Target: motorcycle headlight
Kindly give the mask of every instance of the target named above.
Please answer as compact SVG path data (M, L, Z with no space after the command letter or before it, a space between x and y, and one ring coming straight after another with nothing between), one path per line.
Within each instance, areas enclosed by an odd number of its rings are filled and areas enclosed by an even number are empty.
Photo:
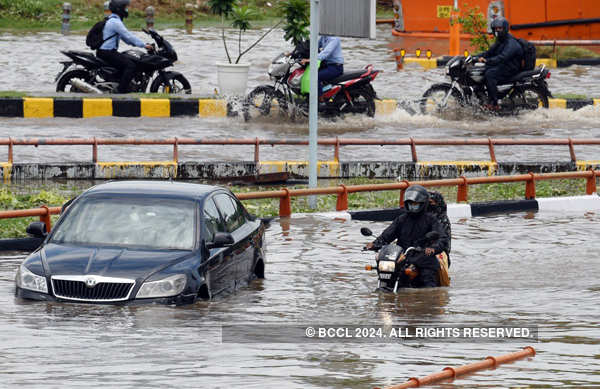
M150 281L144 282L137 294L135 298L154 298L175 296L181 293L185 287L187 278L185 274L178 274L156 281Z
M395 261L380 261L378 265L378 267L379 271L383 272L387 272L391 273L395 271Z
M45 277L37 275L30 271L23 265L21 265L18 270L16 274L15 280L17 287L43 293L48 293L47 283Z

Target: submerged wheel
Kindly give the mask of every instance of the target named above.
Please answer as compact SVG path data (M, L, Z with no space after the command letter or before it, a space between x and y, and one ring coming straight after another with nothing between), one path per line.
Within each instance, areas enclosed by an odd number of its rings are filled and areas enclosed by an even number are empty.
M448 85L437 84L430 87L423 95L420 104L421 113L425 115L440 115L445 116L452 115L456 115L463 106L464 106L462 98L459 92Z
M73 80L78 80L90 83L92 76L88 71L81 69L76 69L67 72L63 74L60 78L57 83L56 91L59 92L84 93L86 93L85 91L78 88L72 84Z
M157 77L152 83L150 90L151 93L183 94L191 94L191 86L188 80L181 74L174 75L166 75L167 80L165 81L163 77Z
M273 88L272 86L264 85L256 88L249 93L244 102L243 109L244 119L247 121L263 116L268 116L271 112L272 107L276 105L280 113L287 113L287 102L282 92Z
M374 117L375 113L376 107L374 99L374 92L370 86L354 90L350 91L349 90L352 104L348 104L343 110L342 108L342 113L350 113L365 114L369 117Z
M535 110L539 108L548 108L549 104L548 97L543 93L536 88L532 86L524 87L520 93L516 93L513 97L514 106L517 111L531 111Z

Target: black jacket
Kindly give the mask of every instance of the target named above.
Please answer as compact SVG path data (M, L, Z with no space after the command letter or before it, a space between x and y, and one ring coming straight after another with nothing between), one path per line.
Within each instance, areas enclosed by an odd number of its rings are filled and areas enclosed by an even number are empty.
M486 65L491 67L496 66L500 66L507 72L518 74L521 70L521 62L523 58L523 50L520 43L510 34L507 34L507 37L501 41L497 40L490 48L489 50L480 55L486 59Z
M403 213L395 219L391 225L387 227L379 237L374 242L374 246L382 246L397 240L397 244L405 250L409 247L415 247L419 246L423 248L430 247L434 249L436 255L448 247L448 237L446 234L445 229L436 217L427 211L416 217L407 213ZM435 242L428 244L424 238L429 231L437 231L439 234L439 239Z

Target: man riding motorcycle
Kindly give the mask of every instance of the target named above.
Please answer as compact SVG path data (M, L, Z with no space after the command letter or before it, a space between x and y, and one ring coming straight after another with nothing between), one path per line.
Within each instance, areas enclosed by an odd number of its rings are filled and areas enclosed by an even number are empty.
M488 104L484 108L494 111L499 111L498 98L498 84L507 81L520 72L523 55L523 50L519 42L508 32L509 28L509 22L503 17L497 17L492 21L491 25L496 41L488 50L480 55L478 61L486 63L485 77L488 96Z
M423 251L411 251L409 256L405 259L408 265L413 265L416 269L418 274L415 280L411 280L409 276L403 273L400 276L400 285L404 286L409 285L415 287L435 287L440 286L440 263L436 256L449 248L448 239L445 228L434 214L427 212L430 199L429 193L423 186L413 185L406 190L404 198L406 211L396 218L390 226L386 228L380 236L372 242L366 245L366 249L376 250L396 239L398 245L404 248L425 246ZM426 234L433 231L437 232L438 238L434 241L429 241L425 239Z
M127 8L131 0L111 0L109 4L109 9L112 13L108 18L103 30L103 36L104 42L97 51L96 55L118 69L121 69L121 76L118 89L118 93L127 93L129 90L129 85L133 78L136 67L136 65L127 55L118 52L119 42L121 39L130 45L138 47L144 47L149 50L153 49L152 45L145 43L127 30L123 22L124 19L128 17L128 12Z

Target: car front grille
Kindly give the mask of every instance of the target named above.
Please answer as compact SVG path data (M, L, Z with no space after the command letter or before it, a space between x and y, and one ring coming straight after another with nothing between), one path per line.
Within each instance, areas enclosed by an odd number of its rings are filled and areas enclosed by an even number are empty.
M64 276L52 276L52 286L55 297L70 300L86 302L114 302L128 300L136 281L128 279L98 276L93 275L75 276L66 275Z

